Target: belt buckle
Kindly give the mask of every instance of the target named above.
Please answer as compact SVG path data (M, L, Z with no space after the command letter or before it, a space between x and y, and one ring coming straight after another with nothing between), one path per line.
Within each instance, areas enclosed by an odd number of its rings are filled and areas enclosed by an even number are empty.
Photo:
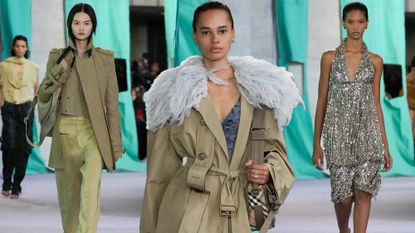
M236 213L236 207L234 206L225 205L221 205L220 208L220 216L227 217L235 217Z

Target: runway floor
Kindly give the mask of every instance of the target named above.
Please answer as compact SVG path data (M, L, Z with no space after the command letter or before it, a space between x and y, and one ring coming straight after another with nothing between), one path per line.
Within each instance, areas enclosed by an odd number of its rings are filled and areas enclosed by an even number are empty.
M23 182L23 193L17 201L3 197L0 198L0 233L57 233L62 232L54 177L53 173L43 175L28 175ZM332 204L330 200L330 191L328 178L323 180L297 181L287 201L280 211L277 221L277 227L268 232L289 233L338 233ZM145 173L104 173L102 179L101 214L98 233L138 233L139 219L142 203L145 177ZM369 233L415 233L415 177L409 178L383 178L382 191L374 202L368 230Z

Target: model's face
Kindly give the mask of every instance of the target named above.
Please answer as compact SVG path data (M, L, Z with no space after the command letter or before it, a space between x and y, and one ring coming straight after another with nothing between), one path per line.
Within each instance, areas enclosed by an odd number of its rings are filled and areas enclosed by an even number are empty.
M74 18L71 25L72 31L76 39L81 41L86 40L90 37L93 25L91 19L88 14L87 14L83 12L79 12L74 15Z
M17 57L24 57L25 53L26 55L27 49L27 45L25 41L23 40L16 40L15 45L14 43L13 49Z
M368 25L368 21L365 16L365 15L362 11L358 10L354 10L347 13L346 18L343 22L343 26L344 26L347 32L347 37L353 39L359 39L363 37L363 34Z
M227 55L230 48L235 35L231 22L228 16L226 11L222 10L209 10L200 14L196 26L196 30L193 34L193 38L195 43L198 47L204 58L208 62L219 62L222 60L227 58Z

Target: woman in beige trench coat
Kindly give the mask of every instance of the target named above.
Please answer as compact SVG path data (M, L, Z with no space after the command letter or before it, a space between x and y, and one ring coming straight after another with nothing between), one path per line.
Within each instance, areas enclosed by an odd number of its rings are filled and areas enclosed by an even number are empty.
M120 128L120 116L118 106L118 91L113 52L94 47L92 40L92 35L95 31L97 23L94 10L90 5L81 3L74 6L69 13L67 24L70 37L70 45L65 49L52 49L49 56L46 75L40 87L39 96L39 115L52 109L51 105L57 104L57 119L54 124L52 132L42 132L51 128L42 124L41 135L52 134L52 142L49 165L55 169L56 180L63 227L65 233L96 233L100 209L100 179L102 169L115 170L115 162L123 152Z
M267 62L248 57L228 57L228 52L235 37L231 12L227 6L218 2L208 2L198 7L194 13L193 28L193 38L201 53L202 57L191 57L184 61L181 66L165 71L158 77L150 90L145 95L148 133L148 170L140 228L140 233L170 233L174 232L201 233L222 233L226 232L243 233L251 232L247 211L247 203L245 191L248 183L268 184L272 187L278 187L280 177L276 175L278 168L275 161L286 156L281 128L289 122L293 108L302 101L291 74ZM253 165L250 159L250 129L255 107L266 107L265 118L265 159L263 164Z

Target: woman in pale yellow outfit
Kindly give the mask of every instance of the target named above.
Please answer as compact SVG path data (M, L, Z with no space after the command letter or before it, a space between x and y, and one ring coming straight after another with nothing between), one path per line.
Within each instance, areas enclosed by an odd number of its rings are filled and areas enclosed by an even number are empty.
M26 141L24 120L31 104L31 101L37 92L38 88L38 66L27 59L29 54L26 37L19 35L13 39L13 46L10 57L0 64L0 99L3 124L2 135L2 146L1 146L3 161L3 183L1 192L3 196L11 197L13 199L17 199L22 190L21 185L25 175L29 155L31 151L31 147ZM29 138L32 139L32 132L31 128L33 121L33 114L31 114L28 121L29 128L28 133Z
M51 151L49 162L49 166L55 168L56 181L63 228L65 233L96 233L100 210L100 181L102 169L115 170L115 162L123 153L120 128L120 115L118 107L118 88L115 71L114 54L110 51L94 47L92 40L92 35L95 31L97 24L94 8L87 4L79 3L72 8L67 18L68 33L70 37L70 45L65 49L52 49L49 56L46 74L39 91L39 112L44 111L41 106L47 106L47 102L53 100L55 96L59 96L57 119L53 127ZM42 124L42 133L44 128Z

